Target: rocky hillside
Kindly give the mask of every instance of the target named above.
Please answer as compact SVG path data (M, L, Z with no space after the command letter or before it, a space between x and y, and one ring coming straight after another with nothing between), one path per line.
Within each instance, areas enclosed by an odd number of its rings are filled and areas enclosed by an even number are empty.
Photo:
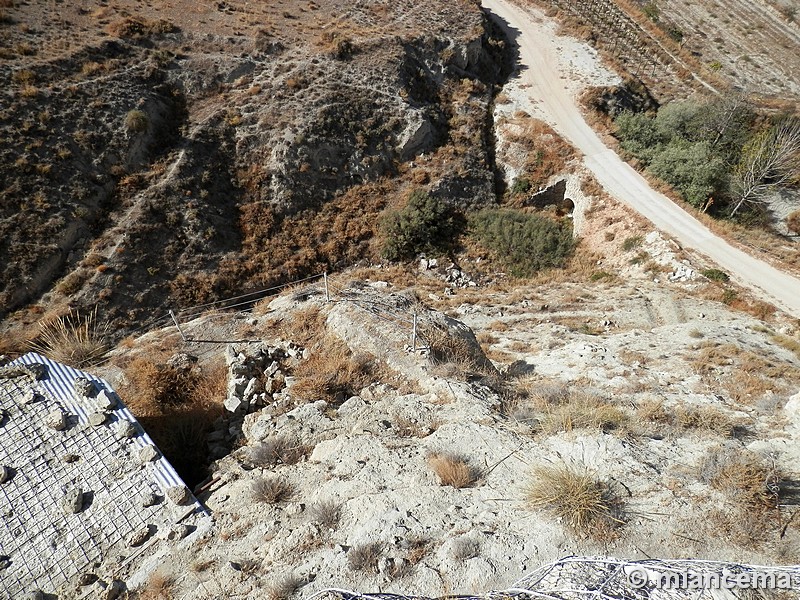
M5 99L0 117L0 188L2 192L0 227L0 309L4 313L40 301L49 308L97 304L116 328L148 320L154 309L198 303L228 292L340 266L368 256L379 212L420 187L455 204L478 206L495 201L490 105L495 84L504 77L503 41L498 40L476 3L466 0L442 2L312 2L257 3L234 0L199 6L182 0L152 4L131 0L91 5L42 6L8 0L0 12L0 73Z
M757 319L711 299L719 285L698 275L695 262L676 261L656 233L645 235L621 277L573 278L508 289L499 281L449 291L446 266L423 265L412 292L393 270L360 271L335 280L335 302L326 303L319 285L296 289L246 315L208 315L186 325L187 335L254 341L229 344L180 343L174 331L158 331L142 338L122 356L181 351L196 354L202 366L224 358L229 371L226 410L208 440L216 459L201 497L215 517L214 531L190 538L166 560L126 583L149 597L302 598L327 587L433 596L502 590L544 563L572 554L628 558L693 558L762 564L796 564L800 556L800 532L797 525L798 359L795 326L770 316ZM415 311L418 315L419 349L410 348L410 326L401 319ZM662 265L659 276L641 266L645 257Z

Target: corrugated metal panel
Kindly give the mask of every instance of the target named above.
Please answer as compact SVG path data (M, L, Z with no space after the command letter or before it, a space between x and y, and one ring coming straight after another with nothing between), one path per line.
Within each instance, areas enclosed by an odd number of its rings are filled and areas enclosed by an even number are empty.
M51 360L37 353L29 353L9 364L16 365L44 364L48 370L47 376L39 383L39 387L63 404L83 424L88 423L88 411L76 398L73 387L76 379L83 378L95 383L99 390L104 390L118 400L117 408L111 412L118 418L130 421L143 433L133 438L132 443L139 448L155 444L122 401L108 382L91 374ZM155 480L163 493L170 487L186 485L165 457L161 457L153 463ZM198 509L205 512L204 508L194 499L195 504Z

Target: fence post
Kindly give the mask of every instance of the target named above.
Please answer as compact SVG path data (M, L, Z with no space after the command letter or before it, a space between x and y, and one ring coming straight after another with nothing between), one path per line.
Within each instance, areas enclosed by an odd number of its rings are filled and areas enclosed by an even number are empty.
M186 338L172 309L170 309L169 314L173 321L180 334L183 341L185 343L187 342L187 338Z
M412 338L412 351L416 352L417 329L417 314L415 311L413 314Z
M323 274L325 290L326 302L330 302L330 298L329 289L328 283L327 272L324 272Z

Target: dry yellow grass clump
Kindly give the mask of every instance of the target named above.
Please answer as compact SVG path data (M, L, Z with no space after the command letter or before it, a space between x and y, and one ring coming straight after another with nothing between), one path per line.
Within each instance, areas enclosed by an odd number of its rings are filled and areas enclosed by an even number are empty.
M75 312L50 320L41 323L39 335L32 345L33 349L59 362L79 368L94 365L102 360L109 348L106 340L107 326L99 324L97 320L97 309L84 315Z
M453 487L458 489L472 486L476 482L479 477L478 471L469 464L468 460L463 457L447 453L433 453L428 458L428 462L431 468L438 477L440 481L441 485Z
M607 483L599 480L585 470L574 470L564 466L543 466L534 469L530 483L524 488L524 501L529 508L545 510L562 521L566 527L576 534L584 534L599 540L613 539L624 522L621 502Z

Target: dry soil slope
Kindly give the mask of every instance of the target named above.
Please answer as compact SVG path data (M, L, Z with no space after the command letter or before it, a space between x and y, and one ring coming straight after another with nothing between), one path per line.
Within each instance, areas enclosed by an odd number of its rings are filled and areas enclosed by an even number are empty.
M565 90L561 75L556 68L558 47L557 39L546 34L528 12L506 0L485 0L483 4L491 13L506 32L519 46L519 68L515 76L522 79L530 94L549 117L550 124L585 155L585 164L609 193L632 207L686 247L699 251L714 261L737 282L751 289L758 295L794 315L800 315L800 281L741 251L722 240L665 196L653 190L644 178L607 147L584 120L575 98Z

